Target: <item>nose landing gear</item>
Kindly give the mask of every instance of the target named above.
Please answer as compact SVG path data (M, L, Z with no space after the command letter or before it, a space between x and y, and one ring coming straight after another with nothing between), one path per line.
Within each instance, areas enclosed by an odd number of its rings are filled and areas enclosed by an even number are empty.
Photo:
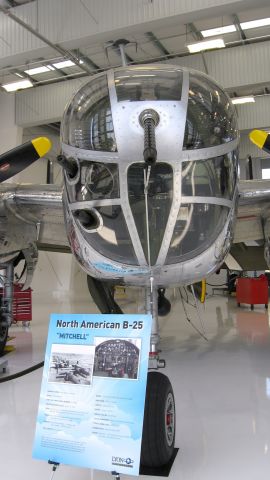
M149 358L149 371L147 380L141 453L141 465L142 469L160 468L173 463L175 452L175 436L176 424L175 401L172 386L168 377L157 370L165 367L165 360L159 358L159 352L158 348L159 338L158 315L166 315L170 310L170 302L165 297L165 289L147 288L145 294L145 309L152 317L152 323L151 344ZM95 302L102 313L123 313L115 301L111 292L106 284L98 280L88 276L88 284L89 290Z

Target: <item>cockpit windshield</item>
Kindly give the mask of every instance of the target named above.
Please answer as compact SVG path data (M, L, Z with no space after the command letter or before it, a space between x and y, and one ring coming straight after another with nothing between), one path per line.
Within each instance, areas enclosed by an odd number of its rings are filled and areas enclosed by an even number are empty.
M182 72L180 68L162 68L153 65L151 68L147 67L136 67L123 69L115 72L115 85L118 101L133 101L156 100L170 100L174 101L181 100L182 86Z
M234 107L226 93L208 78L193 72L190 77L187 116L186 121L183 150L199 149L216 146L231 141L237 137L236 115L236 111Z
M179 210L169 250L167 255L166 264L180 263L178 261L186 261L201 253L209 247L217 237L224 226L228 216L229 211L228 207L217 205L212 205L204 203L182 204Z
M232 151L225 155L205 160L192 161L182 162L182 196L199 196L214 197L232 199L234 193L237 176L237 158L236 151Z
M131 165L128 171L128 192L130 205L146 258L149 264L154 265L157 259L170 213L173 195L173 171L170 165L163 163L158 163L147 170L146 166L142 162Z
M76 199L78 201L119 198L120 193L119 190L119 180L118 165L116 164L96 162L88 161L90 162L83 162L81 168L81 177L80 182L77 186Z
M132 265L136 265L137 261L134 251L133 246L126 223L121 206L119 205L96 207L96 210L102 219L102 226L95 232L90 232L77 222L83 236L89 244L107 258L110 258L117 261Z
M82 149L99 151L116 152L117 148L113 124L111 108L107 80L107 76L104 74L90 81L79 90L70 103L65 111L61 127L62 140L65 144Z

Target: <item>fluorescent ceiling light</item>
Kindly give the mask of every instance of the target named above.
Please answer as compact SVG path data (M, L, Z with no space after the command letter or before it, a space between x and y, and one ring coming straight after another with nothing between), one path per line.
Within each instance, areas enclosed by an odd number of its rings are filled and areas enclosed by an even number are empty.
M49 68L46 66L42 66L38 67L24 71L29 75L35 75L40 73L44 73L49 71Z
M255 101L255 100L254 96L249 96L245 97L239 97L231 98L233 104L239 104L250 103L254 103Z
M27 79L25 80L24 80L7 84L1 86L8 92L11 92L16 91L20 89L23 89L33 87L33 85L31 81Z
M21 78L23 78L25 77L21 74L17 72L16 71L15 75Z
M47 66L49 70L54 71L55 69L52 65L48 64Z
M54 67L60 69L70 67L75 65L75 63L70 60L66 60L68 61L64 61L56 63L53 64Z
M245 22L240 23L241 28L244 30L249 29L266 26L270 25L270 18L268 17L269 18L264 18L262 19Z
M219 35L234 32L236 31L236 29L235 25L228 25L226 26L213 28L211 29L201 31L201 35L202 34L204 38Z
M217 48L224 48L225 46L224 40L220 38L218 39L208 40L195 43L187 45L188 50L189 48L190 53L195 53L206 50Z

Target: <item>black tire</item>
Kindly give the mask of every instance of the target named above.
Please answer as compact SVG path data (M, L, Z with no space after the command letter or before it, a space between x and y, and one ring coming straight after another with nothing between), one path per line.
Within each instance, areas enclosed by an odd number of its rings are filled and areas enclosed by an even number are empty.
M172 456L174 451L175 433L175 404L173 390L170 382L167 376L159 372L149 372L148 375L144 415L141 455L141 464L148 467L159 467L168 463Z
M254 305L252 303L251 308L251 310L254 310Z
M236 304L239 306L237 307L240 307L240 303Z
M268 309L268 304L265 304L265 309Z

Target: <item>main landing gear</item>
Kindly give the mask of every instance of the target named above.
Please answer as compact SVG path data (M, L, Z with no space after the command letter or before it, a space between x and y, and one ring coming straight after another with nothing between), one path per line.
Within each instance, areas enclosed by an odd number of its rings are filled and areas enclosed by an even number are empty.
M0 356L3 355L8 336L8 330L10 325L12 324L13 316L12 308L13 304L13 285L14 267L12 262L4 264L0 264L0 269L3 273L1 279L2 291L2 295L0 298Z

